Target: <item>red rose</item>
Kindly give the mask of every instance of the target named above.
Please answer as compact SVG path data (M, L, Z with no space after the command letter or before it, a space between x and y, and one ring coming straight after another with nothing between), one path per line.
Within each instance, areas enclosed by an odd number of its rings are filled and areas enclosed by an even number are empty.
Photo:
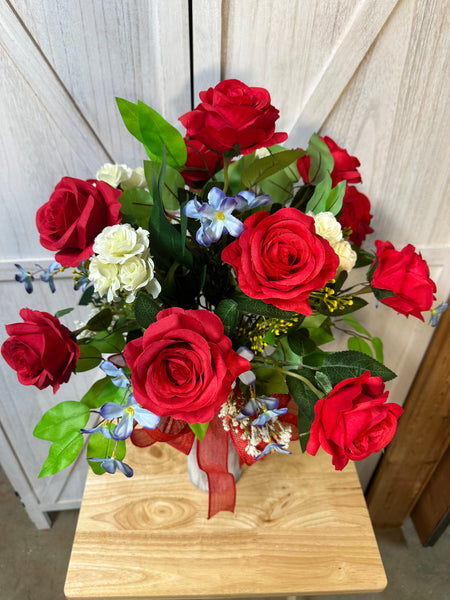
M334 160L334 167L331 175L333 188L340 182L344 180L350 183L357 183L361 182L361 177L357 169L360 165L359 161L355 156L350 156L346 150L338 146L331 138L318 136L327 144ZM307 154L297 160L297 167L300 175L305 183L309 183L309 176L310 158Z
M332 462L337 470L342 470L347 464L349 460L361 460L385 447L394 436L397 426L397 420L404 410L398 405L393 403L386 403L389 391L384 391L384 384L381 377L372 376L367 370L363 375L342 381L335 386L328 396L318 400L315 406L315 418L311 428L310 436L307 446L307 452L312 455L316 454L320 446L333 457Z
M19 312L24 322L7 325L6 330L10 337L3 343L1 350L3 357L12 369L17 371L19 382L24 385L35 385L40 390L52 385L54 394L59 388L61 383L67 382L76 365L80 352L79 347L71 337L70 331L55 317L48 313L24 308Z
M271 105L271 100L269 92L263 88L251 87L235 79L221 81L217 86L200 93L201 102L195 109L183 115L179 119L186 129L186 137L194 139L202 143L211 150L221 154L239 146L238 152L242 154L249 154L260 147L267 147L285 141L288 137L286 133L275 133L275 122L279 116L279 111Z
M93 254L92 247L96 236L107 226L118 224L121 220L120 211L121 205L118 199L122 192L103 181L98 181L95 186L89 182L65 176L57 185L48 202L43 205L37 212L36 219L37 227L40 234L40 242L43 247L56 252L55 258L63 266L77 267L82 261L87 259Z
M350 232L349 239L356 245L360 247L368 234L374 231L370 226L372 216L370 212L371 207L369 199L363 194L359 192L355 186L347 185L345 194L343 200L343 205L341 215L338 220L343 228L347 228Z
M410 314L422 320L421 311L426 311L430 309L435 298L436 286L429 276L429 269L427 263L415 249L413 245L409 244L398 252L391 243L375 240L376 250L375 269L371 279L371 285L375 290L375 296L377 289L393 291L396 295L383 298L378 296L380 301L406 316Z
M222 156L209 150L201 143L196 140L185 140L187 149L187 159L184 167L181 173L185 182L189 187L197 189L202 187L205 182L209 180L214 173L223 166L223 160Z
M314 219L294 208L284 208L271 215L266 211L256 212L244 221L245 229L241 236L226 247L222 253L222 260L233 267L236 273L240 289L249 296L274 305L284 310L295 311L305 315L310 315L312 310L308 302L310 293L323 287L325 283L334 277L339 263L339 258L326 239L315 233Z
M124 350L125 359L132 372L133 392L137 401L144 407L161 416L167 416L193 423L210 421L223 403L225 403L231 391L233 382L242 373L250 369L250 363L232 350L231 341L224 333L222 323L218 316L206 310L184 310L180 308L169 308L158 313L157 321L149 326L142 337L128 343Z

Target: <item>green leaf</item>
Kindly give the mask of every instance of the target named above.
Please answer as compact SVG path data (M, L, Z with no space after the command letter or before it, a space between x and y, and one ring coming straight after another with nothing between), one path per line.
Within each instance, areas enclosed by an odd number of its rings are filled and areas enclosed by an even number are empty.
M56 474L71 464L76 458L82 449L84 444L84 436L79 432L71 431L63 438L53 443L50 448L48 456L43 465L38 478Z
M161 308L148 294L142 292L138 294L134 306L135 319L141 328L146 329L152 323L156 321L157 315L160 312Z
M356 336L348 338L347 342L347 346L349 350L356 351L363 353L371 357L373 357L372 351L368 343L363 339Z
M73 307L69 307L71 308L62 309L56 312L54 316L57 318L60 318L65 315L68 314L74 310L74 308Z
M233 294L232 298L236 301L240 312L245 313L255 314L269 318L283 319L288 320L297 313L285 311L274 306L266 303L261 300L251 298L239 290L236 290Z
M367 251L363 249L352 243L351 244L351 248L355 251L357 255L357 259L354 268L357 268L365 266L370 265L374 262L374 258L375 258L374 254Z
M87 424L89 417L89 408L85 405L77 401L64 401L46 411L34 428L33 435L40 439L52 441L57 441L65 437L69 433L74 431L77 432Z
M102 360L101 352L96 348L90 344L84 344L79 346L80 348L80 355L76 365L75 372L83 372L94 368L98 366Z
M87 330L94 331L103 331L107 329L111 323L113 314L110 308L104 308L90 319L85 326Z
M372 337L371 335L356 318L353 314L347 314L342 316L343 321L351 327L356 331L365 335Z
M308 328L310 339L317 345L315 346L320 346L324 344L334 340L334 336L330 332L329 328L324 328L321 327L317 328Z
M374 294L377 299L381 301L385 299L386 298L392 297L396 295L394 291L388 290L372 287L373 294Z
M122 206L121 213L137 218L136 219L137 224L147 230L148 221L153 205L153 199L151 195L147 190L136 188L131 188L123 192L119 199Z
M313 353L317 345L310 339L308 329L304 328L300 328L300 329L289 332L287 337L289 346L294 353L298 356L303 356Z
M332 391L333 387L327 375L319 371L317 371L315 375L315 378L317 382L326 395L327 395Z
M323 178L315 187L313 195L306 205L305 213L313 212L313 214L317 214L326 210L327 201L332 189L332 185L331 178L329 174L325 174Z
M300 149L296 149L292 150L286 150L254 161L243 170L242 175L242 185L246 188L250 188L265 179L286 168L300 157L305 155L305 151Z
M360 376L368 369L372 375L381 377L384 381L388 381L396 377L395 373L374 359L364 354L357 351L343 351L330 354L326 356L323 362L321 370L328 376L333 386L346 379Z
M124 394L124 390L114 385L109 377L107 376L94 383L85 395L79 401L90 409L95 409L101 407L106 402L113 402L120 403Z
M284 375L270 366L262 366L260 367L252 365L252 370L255 374L256 378L255 386L257 395L265 395L270 396L276 393L283 394L289 392Z
M141 101L138 101L137 108L137 113L138 121L141 137L147 153L151 159L161 162L163 157L164 147L167 155L167 164L174 166L183 166L187 158L187 152L186 145L182 136L177 129L169 123L156 111Z
M223 324L224 328L225 335L229 336L236 326L238 321L239 316L239 312L237 303L234 299L227 298L220 301L215 310L216 315L220 318Z
M91 301L95 290L94 291L94 286L91 285L86 288L81 297L78 304L82 306L86 306L86 305L90 304Z
M292 163L291 165L258 183L263 194L271 195L272 205L278 203L284 207L288 201L292 199L293 189L293 185L298 182L299 178L300 177L295 163ZM276 154L286 150L282 146L276 145L269 148L269 152L272 154Z
M371 342L375 352L376 360L382 363L384 362L383 349L383 344L382 340L378 337L372 337Z
M209 422L205 423L199 423L189 424L189 426L197 438L200 442L202 441L205 435L209 425Z
M178 189L180 188L184 189L184 182L183 178L178 171L167 164L165 174L163 179L162 196L163 206L168 210L176 210L180 208L178 197ZM159 176L160 176L162 164L160 162L152 161L144 161L144 167L149 187L150 186L153 178L153 173L155 173L158 180Z
M331 311L325 303L321 300L310 296L309 301L311 307L319 312L323 315L327 316L336 317L351 313L356 311L367 305L367 301L362 298L358 296L345 296L345 298L352 298L352 305L347 304L342 307Z
M326 175L330 175L334 167L334 160L330 151L326 143L315 133L310 137L307 153L310 157L310 165L308 173L309 183L316 185L326 177Z
M135 137L143 144L143 139L141 133L139 123L138 113L138 109L137 105L127 100L117 97L116 98L116 102L125 125L129 132Z
M89 340L89 346L95 347L100 353L118 353L122 351L126 343L123 334L119 332L114 332L110 333L106 332L102 332L97 334Z
M333 187L328 196L326 203L325 210L330 212L335 216L341 211L346 188L346 181L341 181L334 187Z
M286 380L289 390L289 392L294 401L297 405L299 410L298 415L298 423L299 439L302 450L304 453L306 450L306 446L309 439L310 429L315 417L314 407L318 399L317 395L303 382L301 380L291 377L287 377ZM298 373L303 375L303 371Z
M115 447L115 457L120 460L124 459L126 452L126 448L125 441L121 441L117 442L117 446L115 446L116 442L103 436L102 433L98 432L90 435L87 450L87 457L89 465L94 473L101 476L105 472L100 463L96 462L90 462L88 458L106 458L111 457ZM111 431L115 425L109 422L108 427Z

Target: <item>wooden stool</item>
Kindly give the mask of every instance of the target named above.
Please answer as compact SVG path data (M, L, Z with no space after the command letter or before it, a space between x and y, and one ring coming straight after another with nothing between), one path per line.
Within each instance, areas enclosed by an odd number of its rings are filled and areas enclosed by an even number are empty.
M291 456L274 454L245 469L237 487L237 501L234 513L222 512L207 521L208 495L193 486L188 479L185 456L166 444L160 443L146 450L129 446L125 461L134 467L135 475L129 480L121 474L97 476L89 472L76 531L65 587L66 597L71 600L115 599L238 598L383 591L386 578L363 495L354 465L350 464L340 473L331 466L331 457L321 452L315 457L301 454L297 448Z

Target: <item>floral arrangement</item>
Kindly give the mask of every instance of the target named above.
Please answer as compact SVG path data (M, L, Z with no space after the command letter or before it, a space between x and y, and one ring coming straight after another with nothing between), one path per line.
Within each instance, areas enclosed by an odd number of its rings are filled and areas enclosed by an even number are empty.
M134 470L125 462L126 438L141 447L163 440L187 454L197 438L198 461L209 477L210 497L217 493L217 478L227 478L227 447L232 443L242 463L250 465L274 451L289 454L289 443L298 439L303 450L313 455L322 447L338 470L387 446L394 434L402 409L388 400L385 382L396 376L383 362L382 340L372 336L354 315L368 303L362 296L370 294L402 315L423 319L422 312L431 310L432 325L444 307L432 308L436 289L426 263L411 244L398 251L391 242L376 240L374 253L361 247L371 227L370 201L355 185L361 182L358 160L328 137L312 136L306 150L281 147L288 135L274 130L280 112L272 104L268 91L229 79L201 93L199 106L179 118L186 131L185 137L148 105L116 99L127 130L141 142L150 160L133 170L124 165L104 165L90 181L64 177L35 216L42 246L55 253L55 262L32 273L18 265L17 279L31 293L35 276L48 283L54 293L57 274L71 267L80 304L92 306L92 317L71 331L58 320L72 308L53 315L25 308L19 312L23 322L9 325L1 353L23 384L56 390L76 373L100 367L102 375L79 401L61 402L46 412L34 430L35 437L52 442L40 476L52 475L71 464L87 443L87 459L95 474L121 472L130 478ZM333 340L336 328L349 333L347 350L331 351L322 346ZM366 268L365 283L345 286L349 271ZM233 508L234 500L219 501L209 513Z

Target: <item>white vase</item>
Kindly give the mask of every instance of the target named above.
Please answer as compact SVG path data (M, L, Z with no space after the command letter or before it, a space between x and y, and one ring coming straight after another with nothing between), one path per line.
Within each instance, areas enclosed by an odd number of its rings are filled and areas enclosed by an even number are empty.
M197 457L197 446L199 442L195 439L187 459L187 468L190 481L198 488L203 491L209 491L207 474L199 467ZM242 469L240 465L239 455L230 439L228 445L228 472L233 475L236 482L238 481L242 473Z

